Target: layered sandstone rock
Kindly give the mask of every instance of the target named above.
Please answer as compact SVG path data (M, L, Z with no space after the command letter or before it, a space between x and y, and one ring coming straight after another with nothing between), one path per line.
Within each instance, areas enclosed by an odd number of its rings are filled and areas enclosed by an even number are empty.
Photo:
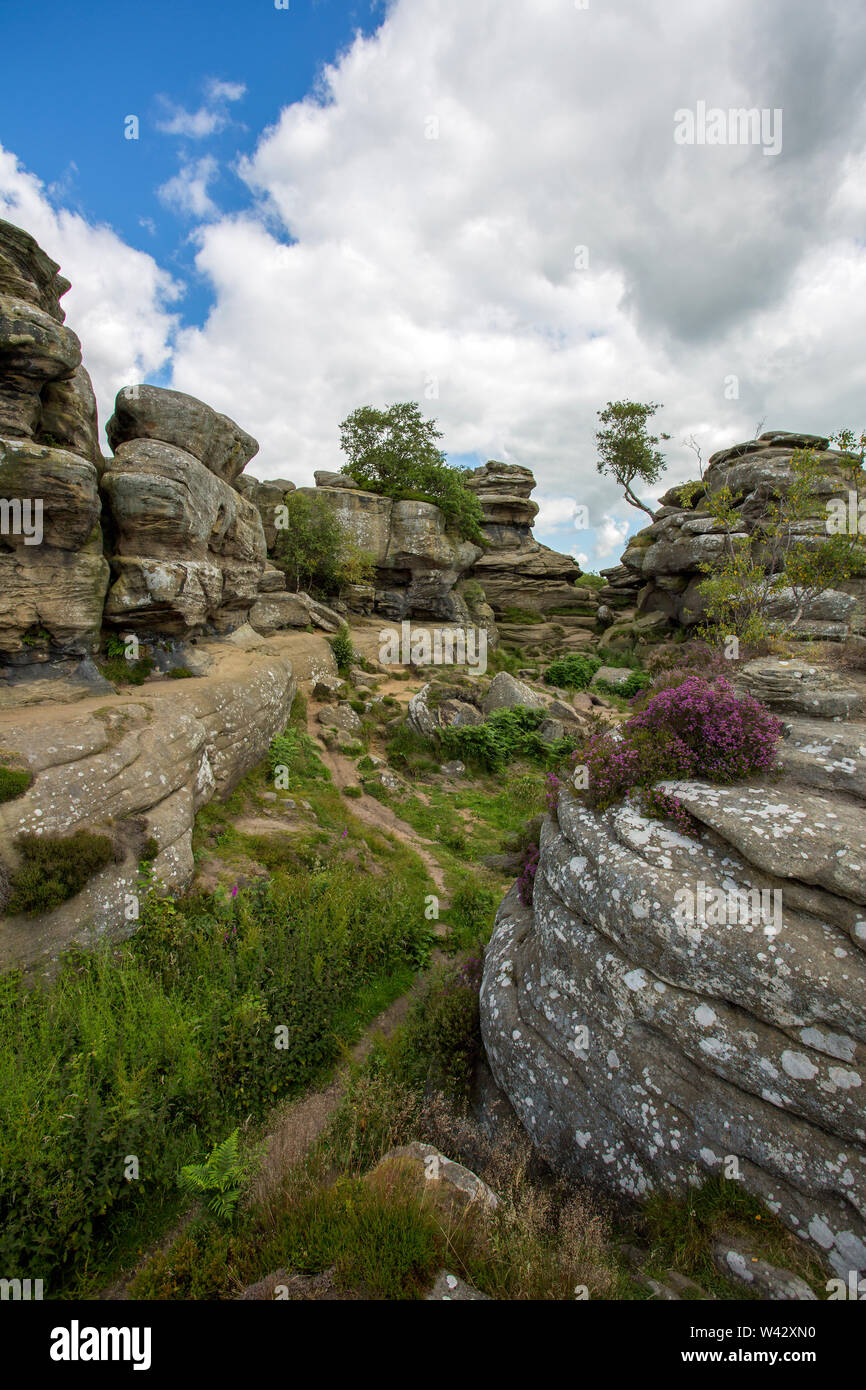
M81 365L81 347L75 334L65 326L59 299L70 285L29 234L0 221L0 565L0 659L19 665L87 654L97 646L109 571L103 553L98 486L99 453L95 402L88 375Z
M150 386L126 387L117 395L115 411L106 431L115 452L103 475L102 489L112 524L111 568L114 580L106 601L105 621L119 629L176 634L211 627L224 631L245 622L258 595L266 563L266 541L258 508L231 485L258 445L233 422L192 397Z
M449 531L443 512L433 504L419 501L400 501L345 485L333 485L333 475L324 474L326 486L298 491L326 498L346 535L356 546L370 554L376 567L375 608L386 617L399 620L408 617L446 620L462 624L470 622L469 608L456 586L482 553L480 548Z
M736 786L665 782L701 826L700 838L687 838L625 804L600 814L587 809L567 787L543 829L532 907L524 906L515 889L503 903L485 961L481 1027L492 1069L537 1147L558 1169L595 1178L627 1196L681 1188L737 1166L743 1184L801 1236L822 1250L839 1273L866 1269L866 1028L862 1005L866 984L866 838L863 797L866 784L866 724L825 717L792 720L782 754L782 776ZM758 663L743 672L744 684L778 692L781 713L809 683L796 670L782 676ZM829 691L816 680L800 708Z
M581 574L580 567L571 557L551 550L534 540L531 527L539 509L530 496L535 486L535 477L528 468L492 460L467 475L466 484L477 495L482 509L484 534L489 546L476 563L471 574L480 582L498 620L514 607L543 614L562 607L576 607L589 597L575 592L574 582ZM594 622L596 603L585 601L586 616Z
M137 859L149 837L156 841L153 875L171 892L183 892L193 880L192 831L196 811L213 797L226 797L243 775L264 758L271 739L285 728L295 689L295 676L285 637L266 640L257 637L248 651L232 643L204 645L200 655L211 660L210 674L200 679L147 686L134 695L86 700L72 705L54 704L0 711L0 738L6 762L31 770L35 779L26 794L0 806L0 881L16 868L15 838L20 833L67 835L83 828L112 835L118 847L118 860L99 872L76 897L40 918L0 917L0 971L17 965L32 973L52 973L61 952L74 944L88 946L105 937L118 939L134 931L138 922L127 915L129 897L142 894Z
M754 536L772 498L785 493L793 481L792 458L798 449L814 450L824 473L818 485L816 514L795 525L798 535L827 538L825 504L833 497L847 498L850 483L845 473L846 455L828 447L827 437L769 431L757 438L720 451L711 457L700 489L689 500L681 487L671 488L664 496L651 524L631 539L621 560L639 592L639 615L659 613L671 623L691 627L702 618L703 604L698 588L704 576L699 565L720 558L725 546L721 531L704 502L725 485L733 492L739 522L734 535L744 540ZM834 639L866 631L866 580L854 579L820 596L806 610L794 632L799 636ZM771 618L790 619L797 613L793 593L778 594L769 609Z

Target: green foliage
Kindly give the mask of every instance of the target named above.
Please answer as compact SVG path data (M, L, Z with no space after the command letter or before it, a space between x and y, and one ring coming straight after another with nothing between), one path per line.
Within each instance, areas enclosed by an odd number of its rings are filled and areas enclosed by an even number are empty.
M347 798L358 799L363 796L363 790L360 786L354 785L348 785L343 788L342 794Z
M275 737L270 744L268 755L268 768L273 777L279 768L285 767L292 782L308 780L326 780L328 776L327 771L318 756L315 743L305 730L293 724L284 733Z
M314 588L328 593L341 587L341 556L345 543L344 532L326 497L297 491L286 494L287 525L277 531L273 555L274 563L286 573L289 582L296 591Z
M16 769L0 765L0 803L12 800L24 794L32 783L33 779L32 773L25 769Z
M452 758L457 758L492 773L500 772L517 757L525 757L547 763L562 756L575 745L570 739L563 740L561 745L547 745L539 738L537 730L547 717L544 710L518 706L513 708L494 710L483 724L441 730L439 736L441 748Z
M99 672L112 684L124 684L141 685L151 673L155 664L153 658L146 656L142 657L135 661L130 661L122 656L111 657L98 665Z
M482 884L476 876L463 878L452 895L448 914L455 944L464 950L474 946L489 936L500 896Z
M400 1043L396 1070L398 1078L411 1085L440 1091L453 1099L464 1099L468 1096L475 1064L482 1051L479 1008L479 992L482 964L479 956L473 955L464 960L440 967L428 981L410 1009Z
M240 1152L239 1131L236 1127L222 1142L214 1147L203 1163L183 1165L178 1173L178 1185L187 1195L203 1199L208 1210L220 1221L231 1222L235 1215L238 1203L251 1172L250 1162Z
M339 673L343 676L347 675L355 660L355 650L351 638L348 627L344 624L339 633L330 640L330 645L333 652Z
M185 666L177 666L170 669L167 674L170 679L180 679L193 678L195 673Z
M574 653L565 657L559 658L548 667L544 674L544 683L560 688L574 690L586 690L597 670L604 664L600 658L584 654Z
M604 410L597 413L604 428L595 433L599 455L597 470L600 474L612 477L621 487L626 500L633 506L652 516L652 510L635 495L632 485L638 480L649 487L655 485L665 466L663 457L656 447L660 439L668 439L668 435L655 436L648 434L648 421L661 407L655 403L644 404L628 401L608 402Z
M484 544L481 507L476 495L466 487L462 470L448 465L436 441L442 437L434 421L423 418L416 402L404 402L382 410L367 405L357 409L341 423L341 446L348 460L343 469L360 487L399 499L411 497L432 502L442 510L449 525L458 531L462 537Z
M0 978L0 1268L11 1277L33 1271L53 1279L95 1260L112 1245L120 1217L160 1209L176 1190L177 1171L250 1115L260 1115L277 1099L317 1080L340 1054L349 1008L378 982L424 966L433 940L422 909L425 887L400 870L381 880L339 862L275 873L234 896L201 895L178 902L152 895L144 902L140 930L127 942L73 957L52 983L27 988L14 974ZM125 1180L123 1155L139 1157L140 1181ZM277 1047L277 1028L286 1028L287 1047Z
M603 693L610 694L626 700L631 699L639 692L649 688L652 683L652 677L646 672L634 668L624 682L616 683L605 680L596 680L593 689Z
M604 587L607 581L600 574L593 572L583 572L574 582L574 587L579 588L585 587L597 589Z
M11 895L5 909L9 914L26 913L29 917L49 912L79 892L93 875L113 859L115 852L114 841L108 836L79 831L65 836L20 834L15 842L22 860L21 866L10 878Z

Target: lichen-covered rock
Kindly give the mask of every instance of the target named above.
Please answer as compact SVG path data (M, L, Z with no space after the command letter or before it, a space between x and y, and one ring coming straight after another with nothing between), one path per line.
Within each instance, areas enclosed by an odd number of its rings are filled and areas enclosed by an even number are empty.
M850 483L845 471L852 458L829 446L826 437L769 430L757 438L717 452L711 457L699 489L689 495L680 488L671 488L663 497L650 525L630 539L621 561L639 592L640 613L660 612L677 624L691 628L703 618L705 604L699 589L704 576L699 566L719 560L727 547L722 528L707 508L707 498L727 486L733 495L737 521L731 537L736 541L755 539L773 498L784 495L794 481L793 459L797 450L812 449L822 470L816 485L816 514L795 523L794 531L805 540L827 538L825 504L833 497L847 498ZM803 638L838 639L866 630L866 579L854 578L808 602L792 631ZM798 604L792 592L782 589L767 606L769 619L790 624L798 617ZM600 596L609 603L609 595L603 590Z
M816 785L832 774L822 720L809 737L804 719L796 725L793 763L778 781L725 787L699 783L665 783L705 830L688 838L626 804L597 814L565 787L554 818L544 824L531 908L513 890L503 903L485 961L481 1006L482 1030L491 1068L537 1147L560 1170L592 1177L627 1195L675 1189L736 1168L741 1181L797 1233L820 1248L839 1272L866 1269L866 1026L862 1006L866 982L866 836L859 787L864 755L855 760L844 800L804 788L804 761L814 757Z
M499 709L505 709L523 706L534 709L543 709L547 703L545 697L533 690L530 686L505 672L500 672L493 680L483 701L482 708L485 715Z

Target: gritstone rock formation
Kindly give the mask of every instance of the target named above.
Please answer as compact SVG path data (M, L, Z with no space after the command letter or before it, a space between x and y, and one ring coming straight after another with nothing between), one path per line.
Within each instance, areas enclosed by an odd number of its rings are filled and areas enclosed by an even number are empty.
M482 508L483 528L489 547L476 562L472 574L481 584L497 618L513 607L541 613L579 603L573 583L582 574L579 565L569 556L552 551L535 540L531 528L539 507L529 498L536 485L534 476L528 468L491 460L466 476L466 485L476 493ZM596 603L586 608L594 617Z
M814 449L825 473L818 487L821 506L833 496L846 497L849 485L841 469L847 456L829 447L827 437L769 430L758 438L720 451L710 458L701 489L686 506L680 486L665 492L651 525L632 537L622 558L622 568L633 577L631 587L619 568L615 582L611 571L606 572L618 589L638 597L638 617L656 616L660 629L672 624L690 627L700 620L703 609L698 587L703 577L697 566L720 555L724 546L720 530L703 501L726 484L734 494L741 525L739 536L750 537L766 512L768 500L786 490L793 480L792 457L796 449ZM866 581L856 578L816 599L796 628L798 636L833 639L866 630ZM822 512L796 525L800 534L826 537L826 515ZM796 611L792 595L780 594L770 615L789 619ZM612 595L602 590L602 602L612 602Z
M178 392L144 385L124 388L117 396L115 411L105 430L115 452L103 475L102 487L111 519L113 582L106 601L105 622L120 628L175 634L203 628L207 624L224 631L245 621L257 597L266 562L266 542L258 509L232 485L258 447L255 441L229 419L195 399Z
M802 1237L819 1247L838 1271L866 1270L866 1021L862 1010L866 986L866 733L863 677L840 684L803 663L771 660L747 664L740 683L792 718L782 750L782 777L733 786L664 782L700 824L701 838L687 838L625 804L597 814L564 787L556 813L545 823L531 908L512 890L502 906L486 958L482 994L482 1030L491 1067L536 1146L562 1171L592 1176L627 1196L674 1189L720 1174L729 1158L736 1159L744 1185ZM843 710L852 723L833 722Z
M0 657L9 664L47 660L48 653L79 658L96 649L109 573L103 553L98 486L99 453L94 398L88 375L82 367L79 339L66 327L59 299L70 286L29 234L0 221L0 494L3 500L0 522Z

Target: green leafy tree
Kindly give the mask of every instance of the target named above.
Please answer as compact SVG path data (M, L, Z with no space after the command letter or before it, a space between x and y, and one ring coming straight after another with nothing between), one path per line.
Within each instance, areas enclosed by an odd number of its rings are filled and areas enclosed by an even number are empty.
M341 447L348 457L342 471L360 487L399 499L414 498L431 501L444 512L448 523L464 538L484 545L481 506L476 496L465 484L464 471L448 464L437 442L442 436L434 421L423 418L417 402L402 402L381 410L371 406L358 407L340 425Z
M601 475L613 477L622 489L625 499L630 505L643 511L652 519L653 510L634 493L634 485L638 480L648 487L654 486L665 467L665 461L657 446L660 439L667 440L670 436L666 434L655 436L648 433L648 422L661 406L656 403L640 403L628 401L608 402L604 410L597 412L603 427L595 433L599 456L596 469Z
M340 580L340 558L344 540L343 529L326 498L297 491L286 494L285 503L287 525L278 531L274 551L274 561L286 574L296 592L314 587L326 592L337 590Z

